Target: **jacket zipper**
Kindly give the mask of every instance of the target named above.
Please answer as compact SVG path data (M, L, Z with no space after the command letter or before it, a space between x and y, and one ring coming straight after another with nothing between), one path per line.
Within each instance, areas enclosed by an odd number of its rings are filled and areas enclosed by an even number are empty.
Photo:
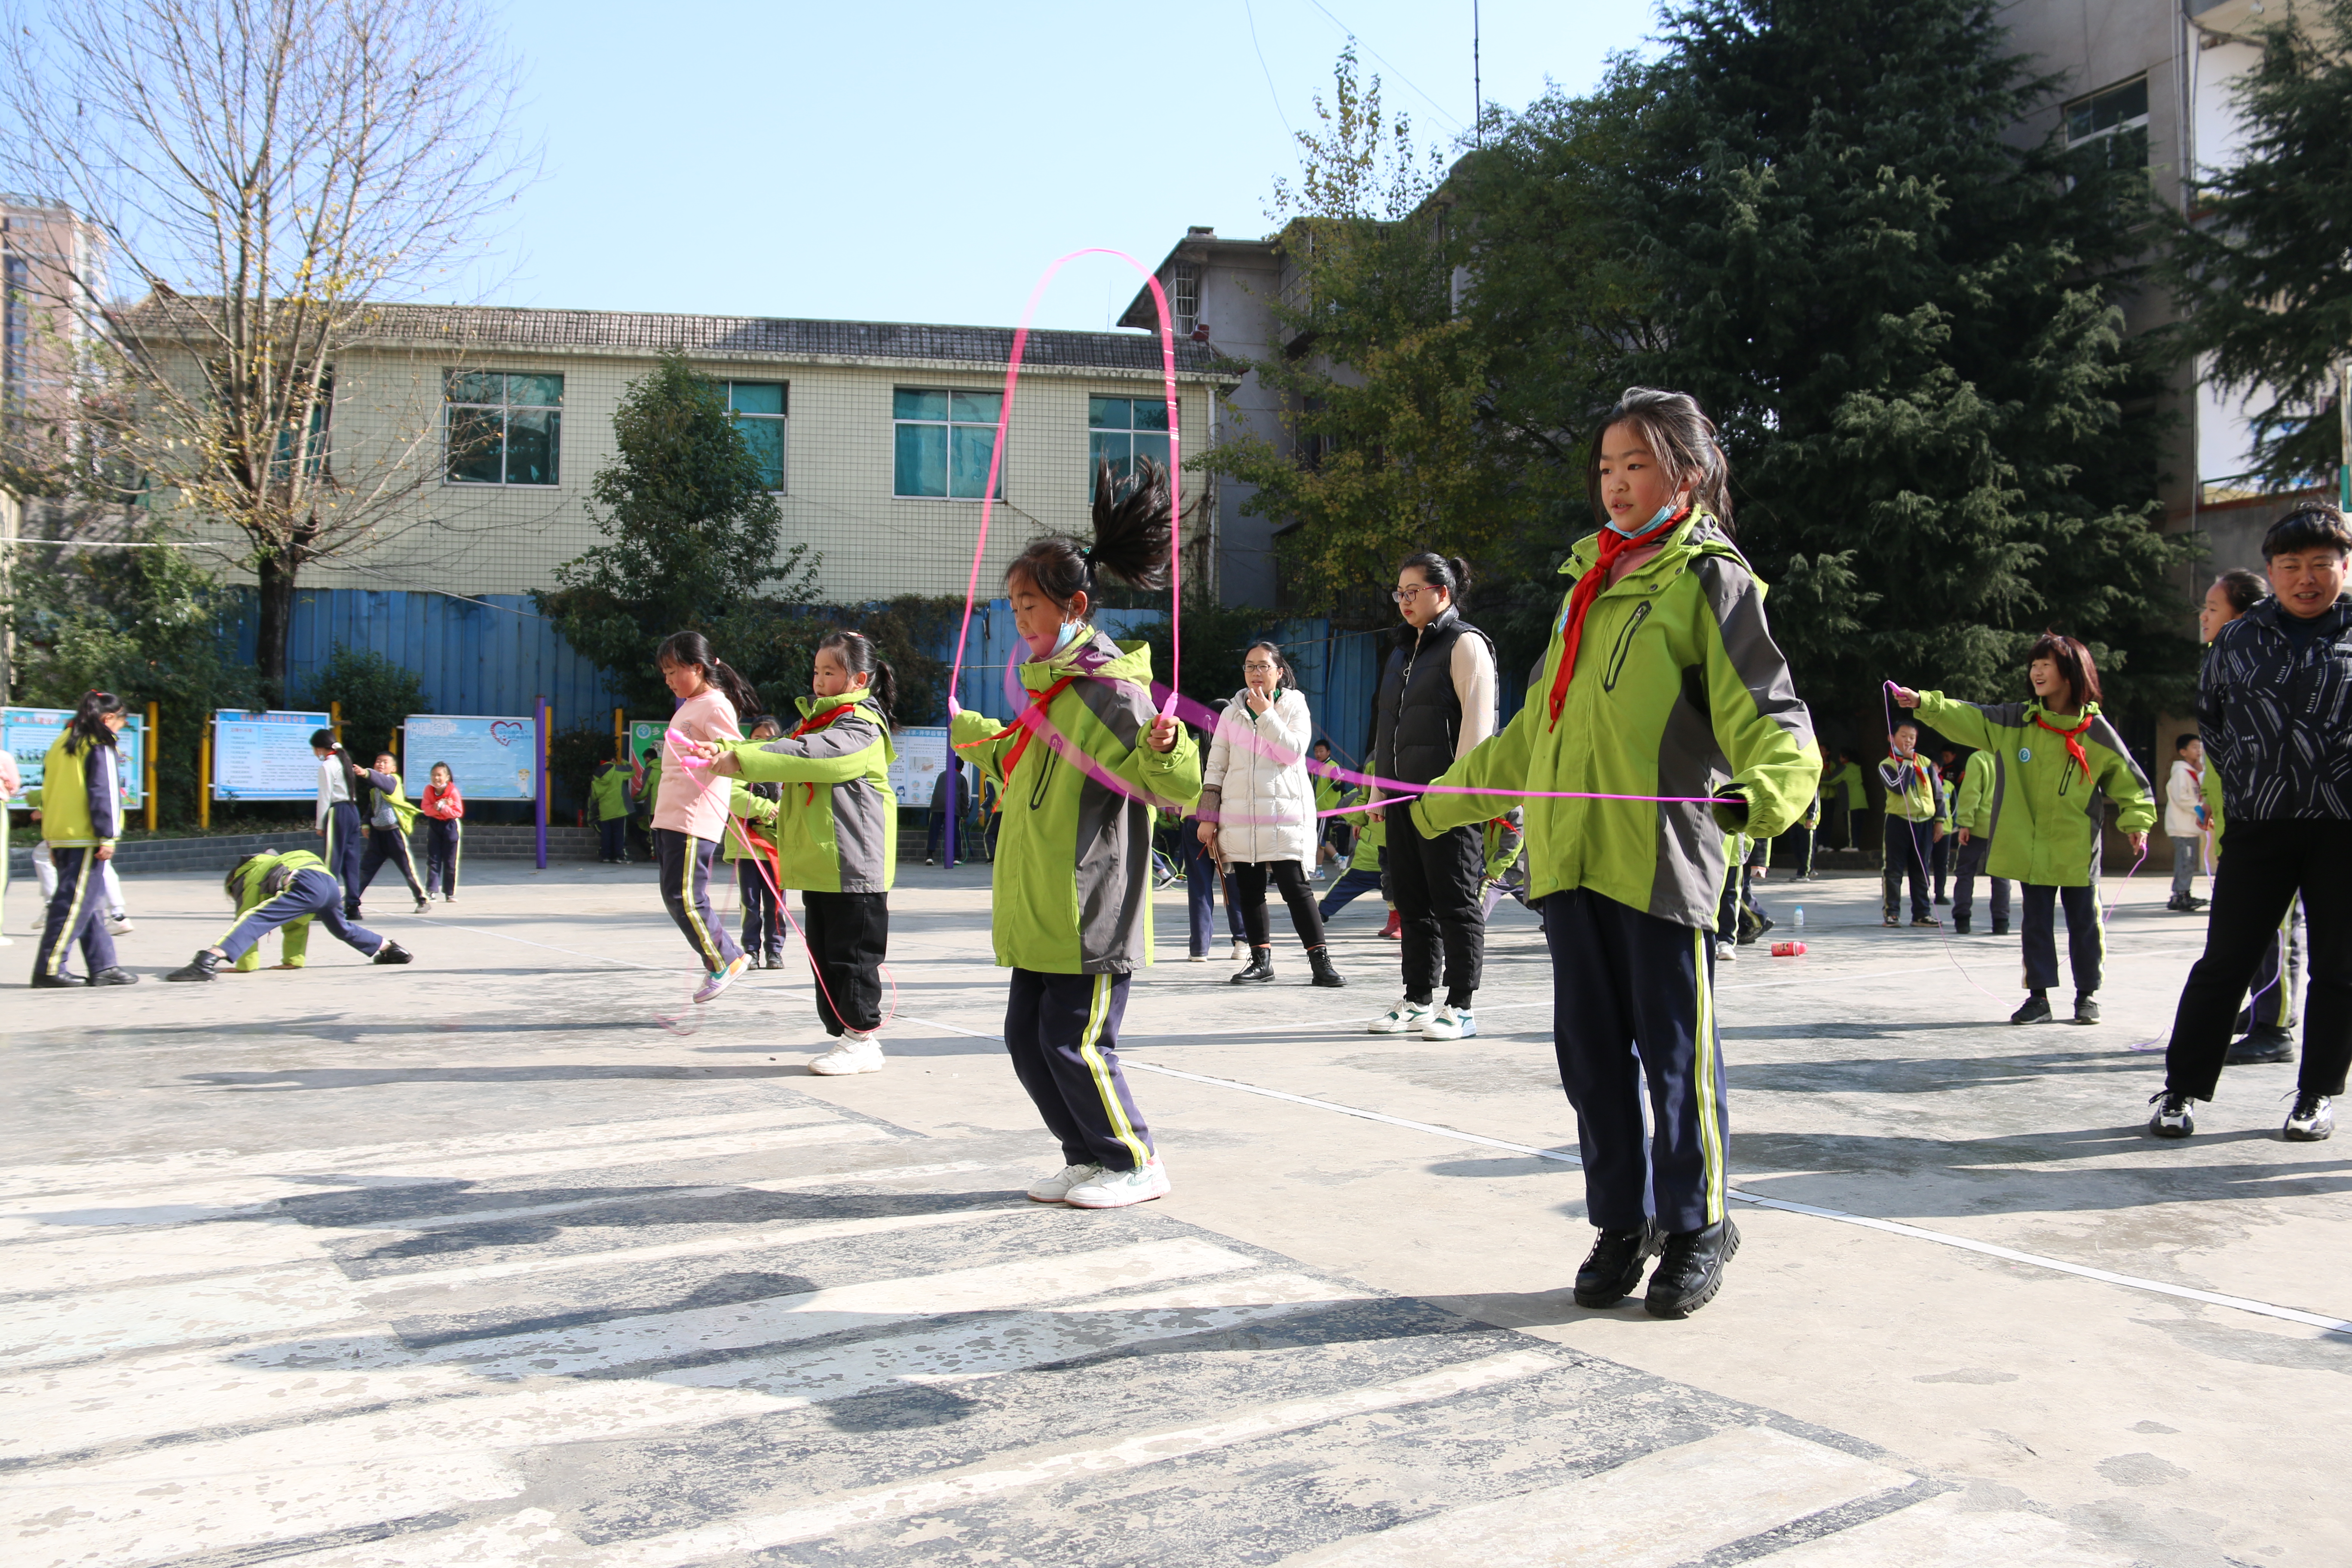
M1612 648L1602 683L1603 690L1613 691L1630 648L1632 639L1652 611L1656 601L1645 598L1638 604Z

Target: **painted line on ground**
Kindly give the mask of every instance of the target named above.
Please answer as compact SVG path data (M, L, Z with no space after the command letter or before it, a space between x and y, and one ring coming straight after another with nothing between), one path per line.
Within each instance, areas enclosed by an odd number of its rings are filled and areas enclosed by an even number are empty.
M2244 1298L2222 1294L2095 1268L1958 1235L1821 1206L1763 1196L1731 1187L1728 1194L1752 1205L1880 1231L2124 1288L2255 1314L2339 1333L2352 1333L2352 1321ZM1581 1164L1574 1154L1490 1137L1243 1082L1130 1059L1127 1064L1134 1069L1294 1103L1484 1147L1489 1147L1562 1163ZM907 1015L906 1022L971 1037L1002 1041L1001 1035ZM1941 971L1948 965L1936 964L1922 969Z

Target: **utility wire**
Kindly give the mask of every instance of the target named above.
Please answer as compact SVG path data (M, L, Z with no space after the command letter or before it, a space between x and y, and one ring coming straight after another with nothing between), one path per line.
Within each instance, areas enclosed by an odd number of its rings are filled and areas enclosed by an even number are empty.
M1244 0L1245 15L1252 41L1278 117L1285 125L1286 132L1296 141L1297 133L1290 124L1283 109L1270 71L1258 41L1251 0Z
M1363 47L1372 58L1386 67L1402 82L1423 99L1436 112L1458 132L1466 128L1427 92L1421 89L1383 56L1367 44ZM1308 0L1311 5L1337 25L1351 41L1361 41L1359 34L1318 0Z

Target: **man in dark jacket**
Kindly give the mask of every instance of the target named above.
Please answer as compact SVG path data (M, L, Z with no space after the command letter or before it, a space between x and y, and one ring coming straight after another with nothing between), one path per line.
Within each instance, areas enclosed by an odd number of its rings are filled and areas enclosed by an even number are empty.
M2225 851L2218 859L2206 948L2183 988L2168 1052L2166 1086L2147 1125L2158 1138L2186 1138L2193 1130L2192 1101L2213 1099L2230 1041L2231 1026L2272 935L2299 892L2306 913L2310 966L2298 1091L2283 1131L2289 1141L2316 1142L2333 1132L2332 1098L2342 1095L2352 1058L2352 882L2343 872L2352 862L2352 596L2346 593L2352 532L2337 508L2315 503L2292 511L2271 527L2262 545L2274 595L2219 630L2200 676L2198 716L2208 759L2220 772L2225 803Z

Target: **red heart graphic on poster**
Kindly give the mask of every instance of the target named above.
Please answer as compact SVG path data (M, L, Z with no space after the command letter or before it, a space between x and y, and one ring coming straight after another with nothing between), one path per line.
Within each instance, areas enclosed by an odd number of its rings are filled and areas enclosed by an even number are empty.
M499 721L493 722L490 728L491 738L501 746L511 746L522 741L530 734L530 727L528 723L518 721Z

